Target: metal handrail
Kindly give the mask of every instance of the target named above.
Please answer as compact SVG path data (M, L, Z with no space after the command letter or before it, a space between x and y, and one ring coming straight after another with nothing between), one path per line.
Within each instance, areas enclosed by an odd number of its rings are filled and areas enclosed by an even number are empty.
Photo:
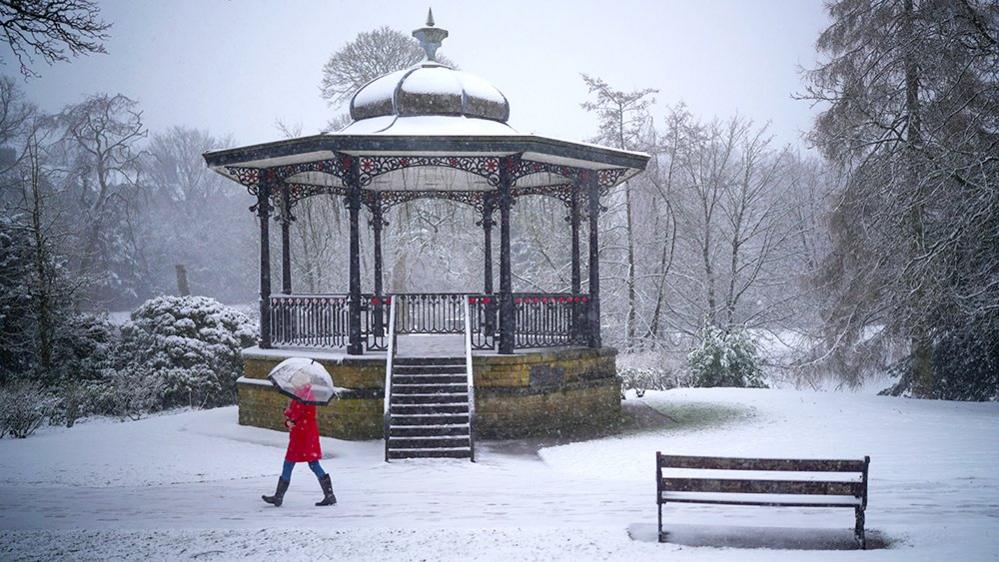
M468 391L469 430L470 458L471 462L475 462L475 392L474 388L471 339L471 322L469 304L469 298L464 298L465 340L466 376Z
M385 445L385 461L389 463L389 441L391 425L391 413L390 409L391 399L392 377L395 349L395 324L396 298L389 298L389 315L387 339L386 368L383 410L383 434Z

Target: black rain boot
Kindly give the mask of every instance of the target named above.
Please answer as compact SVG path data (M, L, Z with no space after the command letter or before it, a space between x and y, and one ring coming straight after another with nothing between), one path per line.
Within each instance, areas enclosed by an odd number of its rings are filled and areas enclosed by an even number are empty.
M318 479L324 494L323 500L314 504L317 506L324 506L335 505L337 501L333 491L331 479L328 473Z
M283 498L290 484L290 481L279 478L276 491L273 496L262 495L262 500L279 508L283 502Z

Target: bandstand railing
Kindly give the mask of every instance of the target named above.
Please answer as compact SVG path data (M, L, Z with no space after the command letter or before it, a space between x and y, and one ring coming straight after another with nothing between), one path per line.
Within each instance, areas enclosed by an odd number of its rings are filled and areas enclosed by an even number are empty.
M464 319L463 314L464 300L469 295L462 293L398 293L393 295L398 298L396 333L401 335L408 334L435 334L439 335L464 333Z
M497 341L498 319L498 301L496 295L482 294L468 296L470 331L470 347L475 350L495 350Z
M587 345L587 335L584 328L586 312L589 300L587 296L567 293L514 293L515 324L514 333L514 347L519 348L554 347L572 345Z
M475 350L496 350L499 337L499 296L494 294L449 293L402 293L385 296L362 294L361 313L361 334L366 351L388 351L389 306L395 305L395 334L469 334L471 348ZM272 346L284 347L338 348L347 346L349 337L349 297L345 295L275 295L270 297L270 333ZM588 345L587 321L589 296L566 293L513 293L514 309L514 347L519 349L579 345ZM466 333L466 304L468 328Z
M347 295L276 295L270 297L270 335L272 345L284 347L311 347L322 348L346 347L349 331L349 316L348 309L349 299Z

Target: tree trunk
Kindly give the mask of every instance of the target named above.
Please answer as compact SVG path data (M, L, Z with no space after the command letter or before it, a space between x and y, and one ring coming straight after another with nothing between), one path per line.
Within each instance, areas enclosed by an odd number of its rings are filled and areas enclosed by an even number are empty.
M176 278L179 296L190 296L190 290L188 282L186 267L182 264L176 264L175 266Z
M37 280L37 285L33 297L38 324L38 368L43 378L52 382L52 358L53 324L51 312L52 307L50 282L54 275L49 269L49 260L47 254L48 241L45 239L42 196L40 192L40 165L37 145L33 137L29 142L30 174L30 184L32 204L31 217L31 225L34 242L34 257Z
M624 186L625 192L625 198L627 249L627 289L628 307L626 327L626 345L630 347L633 343L635 338L636 310L635 261L634 236L632 214L632 198L630 182L625 182ZM619 110L619 147L626 151L624 131L624 107Z
M925 197L918 168L918 150L921 143L921 120L919 100L919 73L915 55L913 26L914 12L912 0L904 0L901 43L906 49L904 56L907 122L905 153L905 188L912 198L910 202L910 225L912 237L912 261L921 260L927 251L923 226ZM935 377L932 365L932 352L927 315L924 281L917 266L914 270L916 276L910 312L913 316L911 340L912 350L913 394L918 397L932 397L935 384Z

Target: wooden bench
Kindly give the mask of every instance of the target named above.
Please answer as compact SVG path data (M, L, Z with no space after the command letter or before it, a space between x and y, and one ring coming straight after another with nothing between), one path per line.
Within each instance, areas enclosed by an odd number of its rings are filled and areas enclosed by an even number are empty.
M859 460L764 459L666 455L656 452L656 466L659 542L665 541L662 523L662 506L667 503L688 503L769 506L854 508L855 512L855 537L861 549L866 549L864 525L868 493L868 479L869 457ZM747 471L777 473L771 478L769 474L753 478L714 473L710 471ZM801 475L782 478L780 472L807 473L827 473L822 480L802 479ZM849 480L832 478L829 473L856 473L856 477ZM696 474L672 469L694 469ZM664 477L662 469L670 469L670 475Z

